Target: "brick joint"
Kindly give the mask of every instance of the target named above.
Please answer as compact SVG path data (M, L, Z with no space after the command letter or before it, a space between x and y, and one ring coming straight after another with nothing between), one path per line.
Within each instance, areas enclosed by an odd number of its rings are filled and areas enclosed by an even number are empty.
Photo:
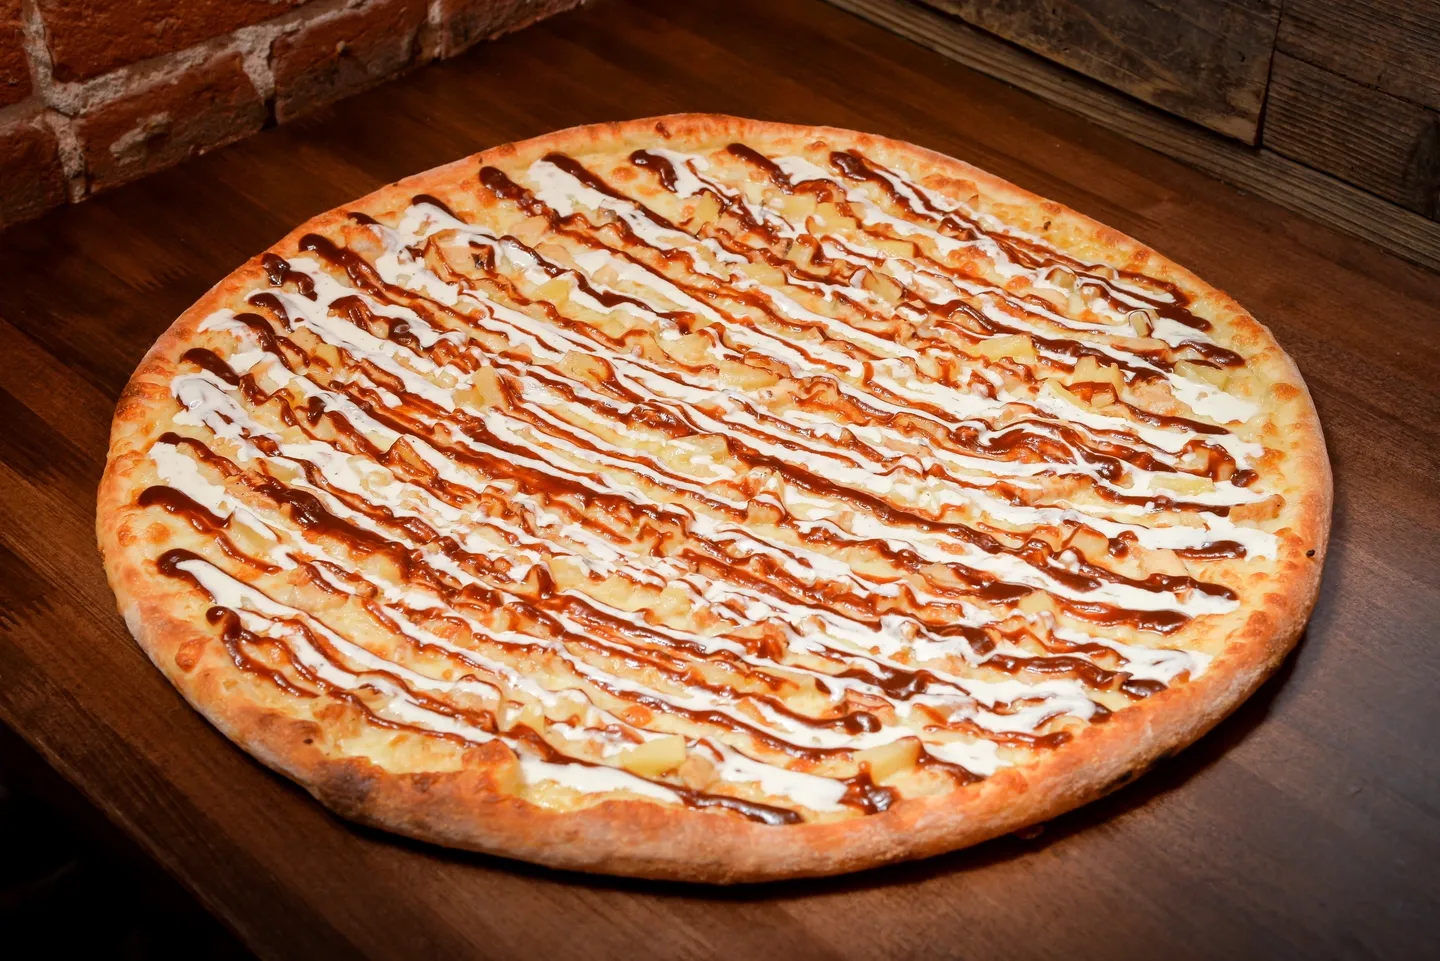
M114 6L125 14L110 18L83 0L0 0L0 227L33 217L56 205L73 202L293 118L435 59L454 56L478 41L505 33L576 5L583 0L139 0Z

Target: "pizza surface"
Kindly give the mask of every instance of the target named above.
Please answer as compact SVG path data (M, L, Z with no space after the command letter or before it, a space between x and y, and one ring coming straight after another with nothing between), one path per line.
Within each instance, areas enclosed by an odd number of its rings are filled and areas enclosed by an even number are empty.
M229 738L345 816L427 840L582 870L716 882L833 873L957 848L1045 819L1109 791L1204 732L1255 688L1293 646L1315 598L1330 518L1330 475L1316 415L1298 372L1267 331L1229 298L1132 239L960 162L885 138L701 114L579 128L485 152L393 185L309 222L219 284L160 337L117 407L97 522L104 563L129 628L161 671Z

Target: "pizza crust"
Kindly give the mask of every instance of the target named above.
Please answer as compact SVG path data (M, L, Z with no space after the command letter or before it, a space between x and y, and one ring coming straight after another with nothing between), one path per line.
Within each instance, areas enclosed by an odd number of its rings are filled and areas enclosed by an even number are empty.
M1004 198L1052 224L1051 233L1085 238L1083 254L1177 284L1216 316L1216 340L1246 349L1248 364L1270 382L1273 432L1264 443L1283 452L1287 469L1283 493L1294 521L1281 531L1279 556L1245 622L1203 676L1140 701L1027 766L1002 769L988 779L943 795L901 799L881 813L844 820L775 826L649 801L609 800L574 810L554 810L505 793L495 778L507 749L495 742L466 750L461 770L398 775L362 758L330 756L317 745L318 726L267 702L206 631L194 592L156 572L152 537L165 537L134 503L148 447L164 427L154 412L170 400L168 385L203 319L264 273L258 256L211 289L155 343L122 394L113 420L109 461L98 495L97 532L105 567L127 625L144 650L193 706L234 742L344 817L422 840L579 871L721 883L833 874L957 849L1046 820L1115 789L1201 736L1253 692L1273 672L1298 639L1317 595L1331 512L1331 476L1317 416L1300 374L1266 329L1228 297L1143 245L1105 226L953 159L897 141L830 128L804 128L709 115L675 116L575 128L518 144L501 146L397 183L307 222L270 249L284 258L296 253L300 236L339 229L348 211L387 211L424 191L441 197L485 163L519 165L553 150L582 153L586 147L675 141L825 142L858 148L883 163L975 183L987 198Z

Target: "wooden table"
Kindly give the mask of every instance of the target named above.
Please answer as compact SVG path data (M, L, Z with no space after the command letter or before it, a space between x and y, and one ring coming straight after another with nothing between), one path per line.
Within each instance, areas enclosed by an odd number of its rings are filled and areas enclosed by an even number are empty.
M1440 383L1440 278L1226 186L814 0L676 3L654 0L605 0L355 98L333 109L0 235L0 717L266 958L424 957L666 958L1302 958L1418 956L1435 948L1440 903ZM234 748L187 707L130 640L116 612L94 548L92 515L113 403L143 350L203 290L301 220L399 177L495 144L578 123L697 109L859 128L904 138L964 158L1141 238L1235 295L1271 327L1305 372L1325 425L1338 484L1334 534L1322 595L1305 641L1276 679L1203 742L1132 787L1050 825L1041 836L846 878L721 891L565 875L406 842L349 826Z

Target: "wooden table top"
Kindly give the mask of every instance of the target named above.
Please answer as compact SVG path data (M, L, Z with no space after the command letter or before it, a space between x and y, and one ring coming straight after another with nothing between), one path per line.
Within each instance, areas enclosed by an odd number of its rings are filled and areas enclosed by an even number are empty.
M265 958L420 957L914 958L1407 957L1434 949L1440 899L1440 305L1440 277L1247 195L814 0L603 0L168 172L0 234L0 716ZM1002 839L970 851L843 878L723 890L576 876L428 847L349 826L229 744L184 703L125 633L95 551L92 516L114 400L147 346L209 286L302 220L393 180L492 145L575 124L686 110L714 111L888 133L963 158L1132 234L1230 292L1273 329L1305 374L1325 426L1337 484L1333 539L1320 601L1303 644L1271 683L1202 742L1125 790L1053 823L1035 840Z

